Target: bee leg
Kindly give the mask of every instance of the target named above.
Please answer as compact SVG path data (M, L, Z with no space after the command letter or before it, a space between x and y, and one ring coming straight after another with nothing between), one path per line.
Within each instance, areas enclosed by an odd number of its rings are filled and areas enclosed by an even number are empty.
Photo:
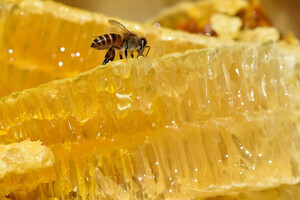
M109 59L105 58L102 64L102 65L106 65L109 61Z
M148 50L145 56L147 57L147 56L149 52L151 47L150 46L146 46L144 47L149 49Z
M125 51L125 56L127 59L127 48Z
M126 42L125 47L125 56L127 59L127 55L128 51L127 53L128 46L128 42Z
M131 53L131 57L134 58L134 55L132 51Z
M115 50L112 46L111 48L111 55L109 60L112 61L114 60L115 56Z
M122 59L123 59L122 53L119 54L121 60Z
M112 58L112 54L113 52L111 51L114 51L112 46L107 52L105 56L105 58L102 64L103 65L107 64L110 60L111 56Z

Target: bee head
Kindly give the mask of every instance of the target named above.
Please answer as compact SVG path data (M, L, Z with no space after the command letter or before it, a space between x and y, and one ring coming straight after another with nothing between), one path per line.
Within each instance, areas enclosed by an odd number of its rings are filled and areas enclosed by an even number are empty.
M140 42L141 48L144 48L146 46L147 42L148 41L144 38L141 38L141 44Z
M147 44L147 40L145 38L141 38L140 43L140 47L139 52L141 56L144 50L144 48Z

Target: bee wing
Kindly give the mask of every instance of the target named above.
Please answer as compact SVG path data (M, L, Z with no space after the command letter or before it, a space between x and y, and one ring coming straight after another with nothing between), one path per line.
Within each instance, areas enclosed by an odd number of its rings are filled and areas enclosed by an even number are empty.
M131 33L124 25L119 22L115 20L110 19L109 21L108 19L108 22L109 24L118 28L124 32L124 33L132 36L136 34Z

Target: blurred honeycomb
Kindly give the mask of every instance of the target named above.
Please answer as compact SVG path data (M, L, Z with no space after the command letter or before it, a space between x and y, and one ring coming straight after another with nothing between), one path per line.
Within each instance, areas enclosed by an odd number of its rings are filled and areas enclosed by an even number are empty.
M56 0L62 2L68 5L77 7L89 10L95 12L103 13L109 16L114 16L119 17L125 19L136 21L143 22L147 20L156 15L160 11L164 8L171 6L179 2L185 1L187 0L148 0L144 1L136 0L124 0L126 1L112 0L108 1L104 0L91 0L87 1L79 0ZM287 34L292 31L297 37L300 37L300 21L297 19L300 19L300 13L298 12L300 9L300 0L288 0L284 1L278 0L262 0L261 3L267 14L273 23L280 29L282 33Z

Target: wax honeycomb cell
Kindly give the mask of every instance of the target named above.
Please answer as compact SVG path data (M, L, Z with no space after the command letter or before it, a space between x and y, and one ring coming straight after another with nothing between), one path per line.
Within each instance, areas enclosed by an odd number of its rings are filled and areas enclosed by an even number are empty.
M37 198L80 199L178 199L206 198L219 196L234 198L231 194L252 195L246 191L270 190L282 184L297 184L299 180L299 98L298 55L281 52L273 43L262 45L234 45L202 50L192 50L185 53L176 53L154 59L142 58L117 61L81 74L74 78L51 82L32 89L1 98L0 107L1 142L5 144L27 140L39 140L51 149L55 158L53 169L56 174L56 179L47 183L40 183L35 189L11 192L12 197L23 199L33 196Z
M4 96L14 92L29 88L35 87L39 85L53 80L71 77L95 67L103 62L106 50L98 51L90 47L95 37L112 32L120 34L123 33L112 28L108 23L110 17L66 6L62 4L52 1L5 1L0 2L0 92L0 96ZM151 49L149 53L149 57L155 57L174 52L183 52L189 49L198 49L213 46L217 43L217 39L183 33L162 28L158 29L153 27L118 19L131 31L137 34L141 37L146 37ZM119 59L117 52L116 60Z

